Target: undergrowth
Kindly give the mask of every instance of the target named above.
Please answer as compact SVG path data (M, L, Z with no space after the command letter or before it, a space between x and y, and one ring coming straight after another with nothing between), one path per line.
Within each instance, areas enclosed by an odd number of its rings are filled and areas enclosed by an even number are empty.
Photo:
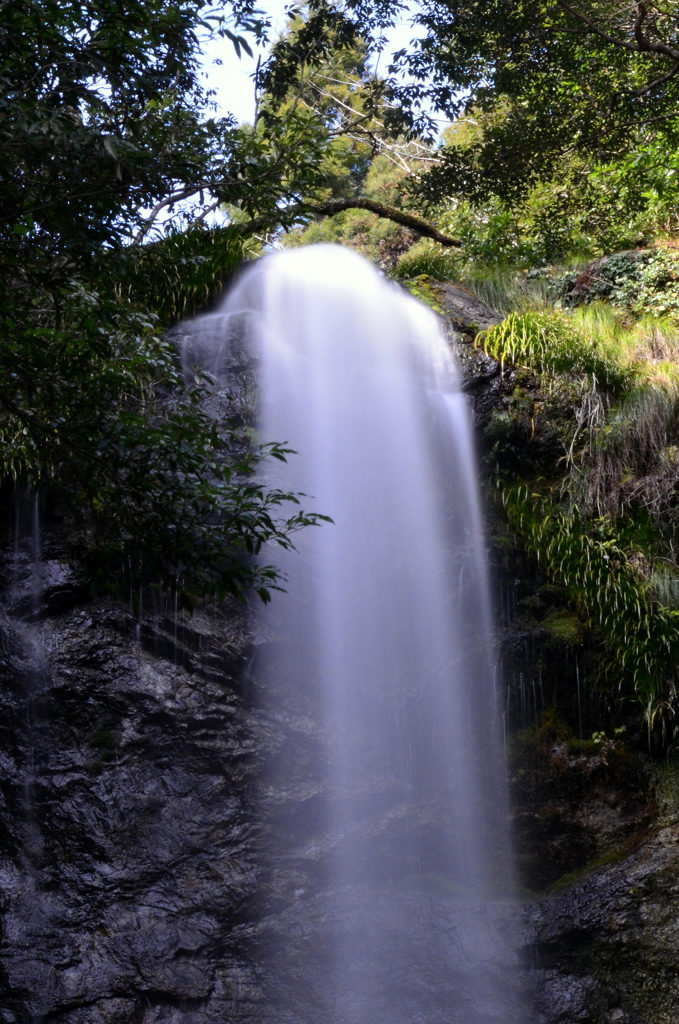
M608 653L604 666L608 677L632 684L643 704L649 731L659 731L663 740L672 732L677 696L677 673L679 666L679 612L660 603L652 584L639 570L622 546L613 521L605 516L595 520L583 516L576 510L569 515L555 508L546 497L531 492L526 485L502 488L502 497L510 523L521 535L527 549L532 552L549 575L564 584L574 605L605 642Z
M510 312L503 321L476 336L476 342L505 369L509 366L533 373L543 394L559 382L571 381L574 405L571 438L552 488L535 493L526 484L503 488L503 498L509 521L549 576L564 585L574 606L603 644L602 672L623 691L633 687L643 705L649 732L662 747L671 739L677 722L679 647L679 504L676 493L679 476L679 328L666 317L633 318L601 301L574 309L527 307ZM642 545L634 531L642 521L647 534Z
M416 245L399 258L394 270L394 276L400 279L414 279L422 275L427 275L439 281L459 280L461 271L461 264L457 254L440 248L431 246L423 247Z
M617 391L629 382L634 374L632 366L626 363L612 347L605 344L602 336L582 329L573 316L563 311L552 309L510 313L501 323L491 327L477 336L477 344L482 345L487 354L498 360L503 368L506 363L516 366L524 366L539 373L559 374L588 375Z
M552 282L544 276L529 274L507 267L476 267L465 265L457 252L444 251L435 246L423 247L416 246L400 258L393 273L398 280L410 280L425 275L439 281L451 281L462 285L493 309L504 314L536 308L544 308L552 303L554 288Z
M413 282L455 281L506 317L503 321L478 334L475 343L500 364L503 379L514 389L494 417L514 422L526 405L531 424L529 445L533 443L538 418L546 416L564 447L563 457L555 459L550 484L503 486L503 499L509 521L548 576L565 587L579 616L602 644L601 672L621 693L633 689L642 702L649 733L661 748L668 743L679 721L679 313L679 253L665 250L625 253L567 271L547 267L525 273L507 266L472 266L459 255L421 242L399 260L394 276Z
M632 389L612 411L597 431L580 461L574 462L568 485L572 504L586 512L619 516L636 507L643 507L659 529L666 528L675 521L675 489L679 468L679 389L676 385L652 386L645 383Z
M552 286L548 279L507 268L480 268L466 268L460 276L460 282L490 307L505 315L515 312L524 312L535 309L544 309L552 305Z
M650 248L619 252L596 261L579 271L568 272L562 276L558 286L567 304L578 305L605 299L617 308L627 311L636 319L651 316L679 321L679 251L673 246L659 245Z

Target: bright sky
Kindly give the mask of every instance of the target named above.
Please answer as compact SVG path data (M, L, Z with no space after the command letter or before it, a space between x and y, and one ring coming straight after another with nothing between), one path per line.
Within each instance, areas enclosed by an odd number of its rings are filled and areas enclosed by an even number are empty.
M240 60L236 55L233 45L228 39L214 39L204 44L203 72L205 84L216 93L213 98L217 105L219 115L234 114L239 122L253 122L255 109L255 96L252 76L256 68L258 56L266 58L266 49L255 51L252 58L243 52ZM405 13L402 20L391 29L386 37L384 49L377 66L386 68L394 52L407 46L412 38L417 34L408 21L409 14ZM287 23L285 10L293 0L262 0L258 6L272 17L271 39L275 39L277 34L283 31ZM209 214L206 223L210 225L225 223L226 215L220 208ZM159 228L181 208L181 203L172 212L164 211L155 224ZM450 122L439 117L441 131Z
M252 59L244 52L239 60L230 41L226 39L214 39L205 46L204 70L207 84L214 91L220 114L233 113L241 123L252 121L254 117L255 101L252 77L257 61L257 51ZM385 68L392 53L407 45L416 32L407 22L408 14L403 19L388 33L384 52L381 60ZM287 22L284 9L290 5L291 0L265 0L259 6L272 16L272 39L284 29ZM266 54L260 51L263 60Z

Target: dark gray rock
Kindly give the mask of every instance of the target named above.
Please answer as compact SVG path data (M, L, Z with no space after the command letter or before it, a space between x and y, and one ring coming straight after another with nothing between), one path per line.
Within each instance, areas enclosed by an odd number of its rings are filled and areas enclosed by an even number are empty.
M532 975L537 1019L546 1024L570 1024L587 1021L645 1024L672 1024L679 1019L679 845L679 828L676 769L667 769L661 782L666 803L660 826L628 859L584 878L567 890L525 908L523 941L524 957Z
M373 900L376 928L384 914L384 894L352 892L338 907L322 885L323 838L305 853L306 865L284 856L268 879L258 869L258 850L277 841L266 831L256 784L261 759L285 747L312 766L315 729L303 696L268 717L253 707L248 672L253 643L241 611L150 615L139 622L123 610L102 602L29 623L3 612L0 618L2 671L0 743L1 887L0 1020L6 1024L47 1019L62 1024L218 1024L272 1020L261 970L262 949L279 949L283 982L308 993L307 1014L300 1011L298 993L275 1019L322 1022L322 1007L342 978L330 978L323 922L329 912L351 916L352 899ZM538 902L494 904L494 928L520 927L522 964L495 964L514 989L523 975L534 1005L525 1015L536 1024L571 1024L587 1021L657 1024L679 1020L676 978L679 967L679 833L675 777L668 768L660 778L661 824L630 858L585 877L566 890ZM428 994L429 1022L457 1020L462 994L476 991L436 966L443 952L431 945L431 934L455 934L462 905L447 892L401 892L389 898L419 929L396 928L384 918L390 976L403 979L403 1021L414 1019L412 1008ZM289 813L314 799L313 779L285 794ZM314 948L306 977L295 977L298 952ZM406 983L413 957L431 966Z
M0 871L2 898L2 975L0 985L3 1022L48 1018L72 1022L238 1020L259 993L244 959L243 909L255 886L250 788L253 765L252 714L237 687L249 649L241 615L150 618L138 625L119 609L96 605L35 623L14 619L5 613L0 619L0 643L5 659L0 700L2 707L0 782L3 825Z
M322 797L314 771L318 727L303 691L266 712L251 667L257 645L241 608L202 609L190 617L166 607L136 615L109 602L89 602L55 552L43 560L14 555L0 570L0 824L0 1024L269 1024L322 1024L328 1006L351 990L351 970L361 970L361 949L343 971L332 971L324 924L331 913L350 924L355 901L369 902L388 949L383 986L400 985L402 1007L392 1024L448 1024L483 1019L483 977L473 975L474 952L452 942L472 904L441 888L433 874L430 890L332 892L324 882L323 866L335 840L320 827L299 856L299 821L313 821L313 807ZM502 979L510 1005L518 987L526 986L525 1024L675 1024L679 1019L679 800L676 773L666 768L658 777L659 823L627 858L582 878L570 887L543 900L486 903L488 935L516 928L521 942L516 959L488 961L483 967ZM501 379L496 365L465 339L458 339L464 374L481 423L512 384ZM462 327L496 317L454 286L445 286L446 304ZM262 764L272 756L289 759L291 781L284 795L261 792ZM268 994L274 984L279 995L275 1012ZM265 850L270 869L263 872L261 852ZM263 963L278 967L268 978ZM276 800L285 814L271 813ZM426 827L428 808L419 809Z
M464 286L447 282L442 282L436 284L436 289L448 317L455 328L465 333L475 333L502 321L503 315L492 309Z

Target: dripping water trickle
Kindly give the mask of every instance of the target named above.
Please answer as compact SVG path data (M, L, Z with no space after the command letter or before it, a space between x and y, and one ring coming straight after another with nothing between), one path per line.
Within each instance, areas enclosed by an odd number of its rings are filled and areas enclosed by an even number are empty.
M576 653L575 660L576 690L577 694L579 739L582 743L583 737L582 706L581 695L579 661Z
M35 704L45 677L46 667L45 655L38 626L40 598L43 586L42 537L39 495L32 487L18 484L14 496L14 530L12 600L12 611L15 618L15 635L20 648L20 659L23 690L26 755L23 784L24 856L27 869L31 875L41 859L44 845L35 800L35 790L37 774L36 751L38 740L38 727Z

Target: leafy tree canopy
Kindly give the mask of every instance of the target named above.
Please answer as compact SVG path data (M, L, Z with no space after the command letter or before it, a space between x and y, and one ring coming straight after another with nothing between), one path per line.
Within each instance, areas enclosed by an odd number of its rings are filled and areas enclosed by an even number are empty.
M78 554L93 580L156 582L195 593L213 588L240 594L253 585L265 596L277 573L253 560L268 539L287 545L294 530L316 520L293 507L295 495L271 494L255 482L262 458L287 455L283 449L263 450L248 442L245 424L208 418L201 403L206 381L184 382L165 329L216 296L242 260L246 237L333 213L337 236L365 235L378 256L386 248L397 255L415 232L451 246L460 235L473 249L482 222L495 227L483 245L494 250L508 220L505 205L533 191L514 246L537 262L575 242L546 237L556 209L566 212L585 179L599 211L626 188L633 207L640 174L653 177L659 206L674 189L671 171L679 69L675 18L660 4L589 3L422 0L412 9L425 37L395 59L392 76L383 81L369 69L383 31L404 9L390 0L308 0L259 70L260 103L252 126L216 116L199 74L202 39L217 32L237 54L268 38L269 24L252 0L206 4L192 0L3 0L0 6L0 260L4 286L0 304L0 326L5 341L0 357L0 477L31 476L58 499ZM423 140L425 100L475 124L436 151ZM206 228L206 216L219 207L233 211L231 227ZM385 214L399 225L395 242L372 217ZM591 217L580 225L580 237L604 236ZM417 216L417 207L434 212L442 231ZM623 237L617 221L609 236ZM628 235L639 227L629 216Z
M247 0L208 8L193 0L65 2L48 0L5 0L1 6L0 89L0 264L4 285L0 305L0 477L29 477L52 494L69 527L73 550L93 582L109 585L157 583L191 594L212 590L239 595L256 586L265 599L278 574L255 558L268 540L288 547L293 531L318 519L295 508L296 495L268 491L256 477L263 458L287 456L282 447L247 444L244 424L208 417L201 399L208 383L200 378L187 384L179 373L176 351L161 331L214 296L242 259L241 231L236 228L206 229L201 218L220 202L238 203L248 213L276 219L278 210L315 187L323 140L313 119L293 110L248 127L214 115L199 76L200 35L216 31L238 51L266 36L267 24ZM155 218L182 201L183 228L149 243Z
M479 197L495 194L509 199L524 190L527 183L551 175L570 154L577 153L606 162L638 147L641 139L662 136L675 147L679 109L679 36L673 3L623 3L612 0L549 0L456 2L452 0L420 0L415 18L426 34L411 53L399 53L395 63L415 79L404 86L391 85L406 110L421 100L422 92L453 117L474 111L483 129L469 146L447 146L445 162L431 173L422 191L431 198L452 190Z
M670 225L675 189L675 160L679 114L678 37L672 5L645 3L481 0L471 3L448 0L421 0L407 9L421 36L395 57L386 80L364 75L343 116L343 131L370 113L380 124L379 138L431 138L435 127L427 112L433 105L455 121L455 130L448 132L428 167L411 168L391 204L401 209L422 210L446 235L464 242L467 253L478 248L476 235L487 236L478 253L493 261L538 263L576 255L593 255L642 242ZM301 30L278 41L260 75L270 97L281 102L322 72L341 44L347 52L363 30L365 62L380 45L380 28L400 13L396 4L386 11L380 3L343 4L340 8L315 0ZM461 218L446 216L446 202L462 203ZM483 226L489 218L498 229L488 235ZM505 245L502 235L509 225L513 240ZM490 203L479 219L472 211Z

